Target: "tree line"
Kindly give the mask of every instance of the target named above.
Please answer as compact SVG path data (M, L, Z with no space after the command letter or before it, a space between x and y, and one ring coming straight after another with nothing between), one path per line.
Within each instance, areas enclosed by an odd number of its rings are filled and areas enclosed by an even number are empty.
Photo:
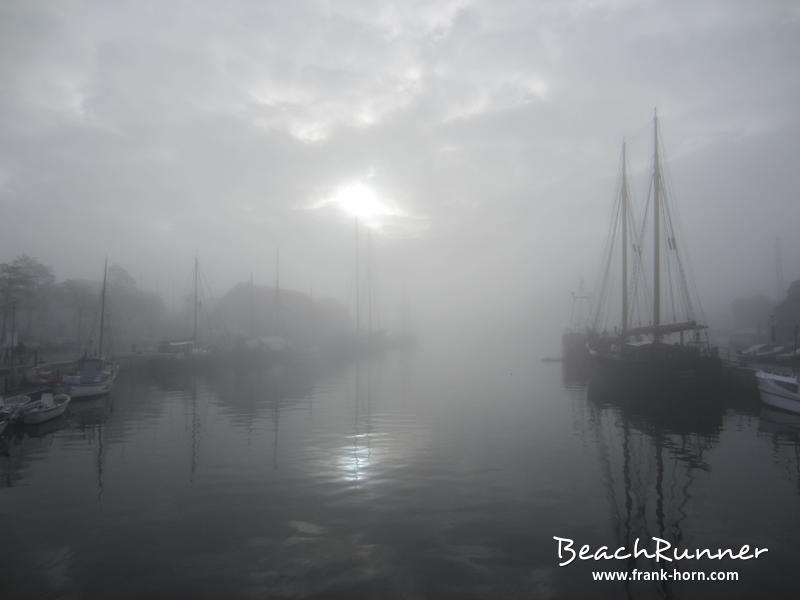
M20 346L86 352L95 352L100 328L100 299L103 280L69 279L58 281L52 267L27 254L22 254L8 262L0 263L0 347L4 349ZM108 267L107 282L107 312L105 322L105 338L121 352L129 346L156 337L165 320L165 306L157 294L139 289L135 280L123 267L113 264Z

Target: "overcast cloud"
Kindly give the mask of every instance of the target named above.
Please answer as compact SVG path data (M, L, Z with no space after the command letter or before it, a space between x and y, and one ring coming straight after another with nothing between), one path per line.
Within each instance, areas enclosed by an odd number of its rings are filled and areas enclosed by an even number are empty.
M800 5L794 2L567 0L532 2L36 2L27 0L0 5L0 261L25 251L54 266L59 276L97 277L106 253L148 287L167 295L188 273L196 250L218 292L254 273L257 282L273 280L275 248L280 247L285 285L346 299L352 286L353 222L337 208L336 192L347 186L368 186L390 209L372 235L383 296L389 304L404 294L423 307L459 297L458 318L564 304L580 278L593 281L610 214L621 139L628 137L634 193L642 199L650 155L652 110L658 105L673 187L703 299L712 311L740 293L775 292L775 236L782 237L786 280L800 278L800 202L797 169L800 159ZM551 319L560 327L568 312L561 306Z

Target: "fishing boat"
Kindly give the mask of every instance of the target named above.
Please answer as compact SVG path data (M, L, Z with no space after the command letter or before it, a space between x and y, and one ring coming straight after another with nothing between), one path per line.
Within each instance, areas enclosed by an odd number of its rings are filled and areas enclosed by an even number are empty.
M800 378L797 374L790 376L782 375L765 371L756 371L756 377L760 398L762 403L768 406L795 413L800 413Z
M21 421L27 425L42 423L56 418L62 416L69 406L71 399L68 394L62 394L43 393L39 400L32 403L21 410L20 417Z
M720 365L716 349L708 343L707 326L696 321L695 312L699 312L699 302L693 287L689 285L686 259L677 234L677 220L672 217L660 161L658 117L654 116L654 148L652 176L643 220L638 225L633 214L627 178L626 150L624 141L622 147L619 191L606 252L595 318L587 346L596 365L606 373L621 376L642 378L650 384L657 380L661 382L695 381L712 377L719 371ZM610 333L607 327L607 309L611 303L610 275L614 273L612 265L618 250L621 261L620 278L618 292L621 305L620 319ZM652 278L646 276L645 244L648 234L652 239ZM648 213L652 219L652 229L647 219Z

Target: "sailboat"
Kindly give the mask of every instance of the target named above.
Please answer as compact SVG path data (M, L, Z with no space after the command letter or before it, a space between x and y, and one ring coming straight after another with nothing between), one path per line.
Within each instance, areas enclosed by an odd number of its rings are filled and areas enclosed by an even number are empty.
M193 266L192 319L192 336L188 339L167 340L159 343L155 364L173 364L188 362L192 363L210 356L209 350L200 344L198 334L199 311L201 304L199 293L200 277L199 259L195 257Z
M101 294L100 315L100 326L98 346L96 356L85 356L78 361L77 369L75 373L63 376L61 380L67 394L73 399L92 397L103 395L110 392L118 373L119 365L103 356L104 349L107 282L108 267L106 258Z
M638 230L633 216L627 179L626 150L623 142L621 162L621 183L611 234L595 322L587 347L596 364L604 371L619 375L644 376L646 380L675 381L708 377L716 373L720 365L716 349L711 346L706 335L707 326L698 322L694 314L698 301L693 299L682 254L676 234L676 221L671 214L659 155L658 117L655 113L653 126L654 136L653 168L650 188L652 203L647 203L644 217ZM621 262L621 319L610 334L601 324L604 301L610 295L607 285L618 237ZM652 231L652 289L645 276L644 243L647 230ZM643 297L651 302L649 315L639 301ZM648 211L652 217L652 230L647 220ZM672 320L664 318L669 310Z

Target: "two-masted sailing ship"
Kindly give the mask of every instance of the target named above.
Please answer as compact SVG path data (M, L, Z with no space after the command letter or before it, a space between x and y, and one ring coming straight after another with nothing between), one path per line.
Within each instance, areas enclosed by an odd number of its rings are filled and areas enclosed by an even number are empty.
M619 191L615 206L595 310L595 317L587 347L596 364L606 372L629 376L644 376L649 381L678 381L710 377L719 369L717 351L708 343L707 326L698 322L699 302L695 289L690 283L685 253L677 235L677 220L674 216L664 179L660 157L658 117L654 115L654 146L652 175L642 220L638 222L634 215L628 184L625 143L622 148ZM619 320L609 332L608 309L618 305L612 299L619 299ZM619 270L613 268L618 256L621 266ZM652 275L647 273L647 264L652 265ZM620 277L611 285L616 273Z

